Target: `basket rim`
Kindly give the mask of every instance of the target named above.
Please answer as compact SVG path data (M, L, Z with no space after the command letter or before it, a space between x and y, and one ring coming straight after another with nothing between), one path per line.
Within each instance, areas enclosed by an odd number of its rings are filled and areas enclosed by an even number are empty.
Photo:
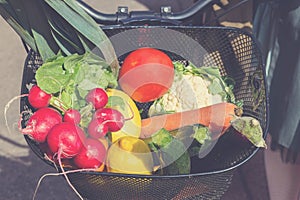
M235 27L223 26L203 26L179 25L137 25L105 25L100 27L104 30L121 29L130 29L149 28L163 28L182 29L197 29L202 30L209 29L222 30L226 30L240 33L251 37L256 43L257 41L253 34L246 30L239 28Z

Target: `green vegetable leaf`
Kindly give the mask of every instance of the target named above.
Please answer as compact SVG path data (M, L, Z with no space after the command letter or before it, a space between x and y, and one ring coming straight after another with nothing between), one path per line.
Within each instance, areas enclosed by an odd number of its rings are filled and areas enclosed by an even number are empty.
M59 47L62 52L66 55L71 55L73 51L74 52L78 52L81 53L82 51L78 45L66 36L67 35L63 33L65 32L59 28L59 25L55 25L49 18L49 24L51 27L51 33L55 41ZM58 20L57 18L56 22ZM71 31L70 31L68 32L73 32Z
M27 44L35 51L37 50L33 36L31 34L31 28L30 28L28 20L27 15L24 9L22 9L23 5L24 2L19 0L11 1L1 0L0 3L0 14L7 22L25 42Z
M49 8L47 6L44 1L32 0L23 0L23 8L20 8L27 14L27 18L29 22L31 33L34 39L37 51L42 58L43 61L45 62L50 58L56 55L56 54L59 50L59 48L55 42L54 38L52 36L46 13L50 12Z
M195 126L193 127L194 131L193 138L201 144L204 144L206 140L210 140L211 139L210 135L211 135L209 131L208 127L200 126Z
M118 96L111 96L108 98L108 102L106 106L109 107L117 107L122 109L125 110L126 103L125 105L124 99Z
M81 119L80 123L81 127L83 127L87 128L92 119L93 115L94 108L92 104L88 104L85 106L80 108L79 111L81 115Z
M188 153L190 157L196 156L200 158L202 158L206 156L211 150L216 143L217 140L212 140L211 138L211 134L209 131L208 127L207 127L200 125L196 125L192 126L189 126L183 127L177 130L171 131L172 135L183 143L187 149Z
M37 32L33 29L32 32L35 39L35 40L37 47L38 50L42 58L47 59L45 58L50 58L54 56L55 56L55 54L48 45L48 43L47 39L42 36L44 35L41 35L41 34Z
M158 158L160 167L161 167L161 173L165 175L188 174L190 173L191 165L190 158L187 149L183 143L179 140L173 137L167 130L163 129L161 129L150 138L149 139L145 139L146 144L147 143L151 150L155 152Z
M85 91L87 91L97 87L105 88L109 87L114 88L118 85L117 80L115 76L107 69L103 66L96 64L91 64L84 62L83 62L79 70L79 77L81 78L77 78L76 81L78 85L78 89ZM81 93L82 97L86 95Z
M75 3L71 0L59 1L53 1L47 0L46 3L51 7L65 20L77 31L81 34L90 42L96 47L100 49L105 58L107 62L111 64L113 75L117 76L119 68L116 55L115 54L114 49L110 41L98 24L86 13L82 9L79 5ZM83 41L83 36L79 42L82 43ZM86 46L85 44L82 46Z
M173 139L173 138L167 130L163 129L160 130L156 133L151 136L151 143L155 144L155 146L159 146L157 147L163 148L167 146Z
M79 109L85 106L86 102L84 101L85 97L90 90L98 87L102 88L113 87L117 87L117 79L111 72L108 64L101 58L91 53L87 53L82 55L74 54L65 57L59 54L52 58L47 62L44 63L36 72L35 78L39 87L46 92L58 96L68 107L72 107Z
M223 89L221 82L220 84L220 79L216 78L214 78L211 83L208 87L210 93L213 95L224 93L224 87Z
M235 97L233 91L234 83L235 82L231 81L229 86L225 80L229 81L231 79L228 77L222 77L222 76L218 67L213 66L209 66L197 67L193 64L189 62L187 66L186 66L181 62L177 61L173 63L176 70L176 74L190 74L195 76L199 76L206 80L210 81L211 84L208 87L209 92L213 95L219 95L227 102L236 103Z
M58 50L57 45L54 44L50 29L49 30L47 18L45 15L45 11L44 8L45 2L36 0L16 0L4 1L4 0L0 2L0 13L8 23L25 42L32 49L36 52L39 52L43 60L46 61L49 57L54 56Z
M102 54L101 54L110 65L112 73L116 76L118 76L119 64L113 46L105 33L92 17L74 0L47 0L43 1L37 0L0 0L0 14L23 40L32 49L41 56L44 62L56 55L60 51L66 55L70 55L75 53L82 54L86 52L91 52L92 49L100 50Z
M63 68L63 64L65 60L65 58L61 56L59 57L58 57L54 60L53 61L44 63L36 72L36 73L35 77L38 85L41 89L50 94L53 94L58 92L61 91L64 86L68 83L70 76L71 75L67 74Z
M262 129L258 120L252 117L244 116L245 117L241 117L237 118L231 122L232 127L242 134L243 135L253 144L258 147L261 147L266 148L267 146L265 141L263 138L263 133Z
M73 106L72 96L67 92L66 91L62 91L60 95L60 99L63 103L64 101L64 105L69 108L72 108Z
M171 163L164 168L162 169L164 175L172 175L185 174L189 174L191 169L191 163L188 151L186 149L178 158L177 154L175 157L175 154L170 154L171 151L180 152L184 149L185 149L185 147L180 141L175 139L176 140L173 140L171 144L166 147L164 151L162 151L162 159L163 157L165 163Z

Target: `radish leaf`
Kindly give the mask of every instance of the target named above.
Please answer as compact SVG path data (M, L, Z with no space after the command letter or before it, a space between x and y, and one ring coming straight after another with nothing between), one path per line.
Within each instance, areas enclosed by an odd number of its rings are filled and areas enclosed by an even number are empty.
M64 62L65 58L61 56L59 56L59 57L51 62L47 62L42 65L36 72L36 73L35 77L38 85L41 89L50 94L53 94L58 92L68 83L70 76L71 75L66 74L66 73L62 66Z
M101 58L91 53L86 53L82 55L74 54L65 57L61 55L57 55L55 59L51 59L49 62L45 62L37 71L35 76L38 85L41 89L50 94L57 94L60 98L67 106L76 108L80 108L85 105L85 101L82 101L90 90L98 87L101 88L108 88L106 87L115 88L117 85L117 78L113 75L109 65Z

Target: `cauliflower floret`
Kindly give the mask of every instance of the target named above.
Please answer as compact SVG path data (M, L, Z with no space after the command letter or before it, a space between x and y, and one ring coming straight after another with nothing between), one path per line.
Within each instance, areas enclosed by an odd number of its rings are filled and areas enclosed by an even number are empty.
M175 75L174 81L168 93L164 95L161 99L150 107L149 112L149 116L161 113L170 112L180 112L199 108L218 103L225 101L219 94L213 95L209 92L208 86L212 83L208 80L205 80L204 78L190 74L184 74L182 75Z

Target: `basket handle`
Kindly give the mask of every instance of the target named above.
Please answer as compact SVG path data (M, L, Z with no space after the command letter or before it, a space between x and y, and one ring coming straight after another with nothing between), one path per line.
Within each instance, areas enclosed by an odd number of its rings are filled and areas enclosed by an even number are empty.
M114 14L108 14L97 11L82 0L77 0L77 3L94 19L97 23L105 25L109 25L126 24L137 21L151 21L166 22L175 24L179 24L191 18L199 12L204 8L217 2L220 0L200 0L196 1L193 5L186 9L180 12L173 13L170 6L165 6L161 7L161 12L157 13L150 11L134 11L128 12L128 7L118 7L118 11Z

